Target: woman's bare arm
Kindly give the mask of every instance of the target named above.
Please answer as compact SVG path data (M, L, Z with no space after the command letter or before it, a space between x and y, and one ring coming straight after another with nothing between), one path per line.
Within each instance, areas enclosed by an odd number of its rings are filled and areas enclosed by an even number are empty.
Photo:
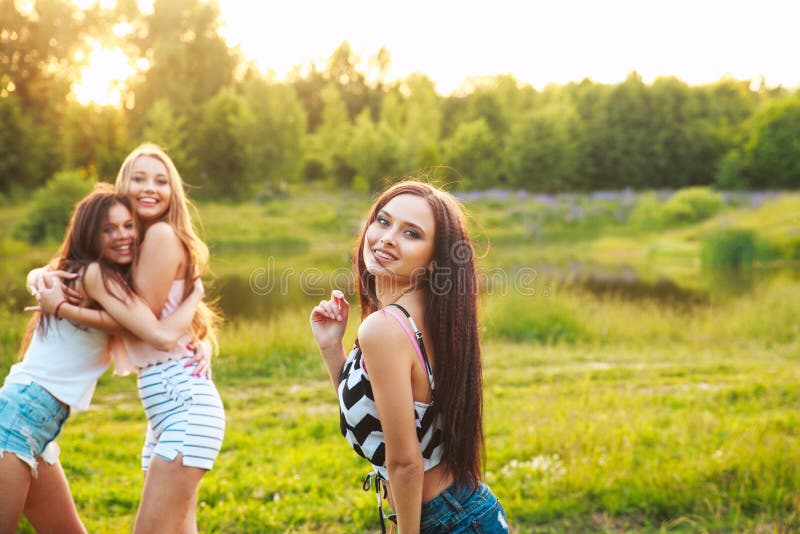
M195 289L174 312L164 319L159 320L144 301L133 294L129 295L115 282L110 283L110 290L105 287L98 265L93 263L88 266L84 274L84 288L88 296L100 304L106 313L79 307L66 302L63 296L63 291L57 283L47 287L43 278L38 285L42 310L53 314L58 305L58 316L91 326L92 320L96 325L106 327L100 329L107 332L120 327L160 350L170 350L188 330L195 313L197 305L203 297L202 287L198 285Z

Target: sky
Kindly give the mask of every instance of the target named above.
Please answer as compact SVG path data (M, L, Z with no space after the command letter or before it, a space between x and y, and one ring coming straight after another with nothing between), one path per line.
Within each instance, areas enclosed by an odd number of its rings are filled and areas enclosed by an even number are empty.
M547 0L393 0L219 0L223 36L264 72L282 80L295 66L306 67L314 60L322 68L335 49L346 40L364 63L383 46L389 51L392 61L389 75L393 80L419 71L432 79L443 96L457 90L468 77L508 74L539 89L551 83L563 84L588 78L601 83L618 83L635 69L648 83L660 76L674 75L690 84L710 83L726 76L758 82L762 76L768 86L800 87L800 32L796 29L800 14L800 0ZM93 70L106 77L125 72L119 54L105 54L102 67ZM97 78L87 86L99 94L102 82Z
M315 59L323 63L344 39L362 59L373 55L384 45L392 55L392 76L402 77L416 71L425 73L436 82L438 91L447 95L468 77L509 73L538 88L580 80L587 76L598 82L616 83L634 69L648 82L662 75L674 75L691 84L713 82L728 74L738 79L757 79L763 75L768 85L800 86L800 33L797 29L800 12L800 0L721 1L713 0L549 0L405 0L401 1L359 0L315 1L306 0L282 1L220 0L224 34L230 44L237 45L265 71L272 69L280 78L295 65L306 65Z

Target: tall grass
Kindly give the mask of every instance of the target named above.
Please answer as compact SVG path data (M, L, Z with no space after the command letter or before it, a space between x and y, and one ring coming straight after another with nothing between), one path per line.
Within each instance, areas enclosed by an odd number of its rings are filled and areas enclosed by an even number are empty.
M707 237L702 247L701 257L704 267L712 269L729 268L750 268L757 256L758 248L756 237L752 231L732 228L719 231Z

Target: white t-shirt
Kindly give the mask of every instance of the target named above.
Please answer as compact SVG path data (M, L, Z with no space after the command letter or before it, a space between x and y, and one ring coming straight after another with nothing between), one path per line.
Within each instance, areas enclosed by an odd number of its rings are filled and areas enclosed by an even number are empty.
M50 316L45 334L37 327L22 361L13 365L6 379L6 383L28 384L32 381L43 387L57 399L70 406L72 410L84 410L88 408L95 389L98 378L105 372L111 361L108 335L99 331L76 326L68 320L59 320Z

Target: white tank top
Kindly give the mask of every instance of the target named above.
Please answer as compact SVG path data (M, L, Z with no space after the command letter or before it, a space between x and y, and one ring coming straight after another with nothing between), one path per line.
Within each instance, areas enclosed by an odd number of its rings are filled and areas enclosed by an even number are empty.
M41 335L40 328L36 329L22 361L13 365L6 379L6 383L28 384L33 381L44 388L58 400L68 405L74 410L86 410L89 406L98 379L110 365L109 336L97 330L79 328L67 320L60 320L50 317L45 334Z
M115 361L115 373L124 375L132 372L137 373L141 368L171 360L177 360L185 356L192 354L185 346L192 341L191 335L187 333L178 340L173 350L165 351L157 349L146 342L132 336L114 337L112 345ZM165 303L161 313L160 318L168 317L177 309L183 300L184 280L173 280Z

